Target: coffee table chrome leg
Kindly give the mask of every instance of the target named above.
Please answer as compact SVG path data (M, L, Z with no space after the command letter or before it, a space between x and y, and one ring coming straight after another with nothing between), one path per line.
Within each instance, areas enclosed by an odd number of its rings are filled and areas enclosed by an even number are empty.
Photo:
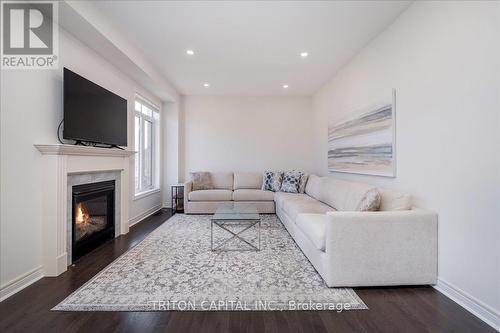
M236 238L243 242L247 244L252 248L258 251L257 247L241 237L240 236L241 234L255 226L258 223L256 222L248 226L244 229L236 233L229 229L225 227L225 226L224 222L220 223L216 222L217 226L218 226L222 229L230 233L232 236L224 241L224 242L220 244L215 248L217 249L223 246L223 245Z
M229 229L225 227L224 221L220 223L216 220L211 220L211 250L216 251L224 245L233 239L238 239L248 245L256 251L260 251L260 235L261 219L257 220L254 220L254 223L248 226L242 230L236 233ZM213 226L214 222L219 228L228 232L233 236L225 240L214 248L213 237ZM245 231L250 229L256 225L258 223L258 247L252 244L246 240L239 236Z

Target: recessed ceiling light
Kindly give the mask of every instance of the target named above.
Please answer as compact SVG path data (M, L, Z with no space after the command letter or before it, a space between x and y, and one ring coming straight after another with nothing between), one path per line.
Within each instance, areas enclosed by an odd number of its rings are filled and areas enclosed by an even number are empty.
M209 83L204 83L203 86L207 88L210 86Z
M288 89L289 87L289 85L288 84L284 84L283 87L284 89Z
M188 49L187 51L186 49L186 54L190 55L194 55L194 51L190 49Z
M302 58L306 58L308 56L308 52L301 52L300 55Z

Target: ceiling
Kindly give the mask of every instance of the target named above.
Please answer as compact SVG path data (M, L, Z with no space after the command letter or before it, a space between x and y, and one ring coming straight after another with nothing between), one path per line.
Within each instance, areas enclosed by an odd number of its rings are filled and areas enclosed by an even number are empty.
M145 57L184 95L311 95L332 77L334 73L393 21L403 11L410 5L410 1L274 1L95 1L95 5L144 52ZM299 55L304 51L308 52L306 59ZM189 49L195 53L190 56L185 53ZM204 83L209 83L210 87L204 87ZM289 87L284 89L286 83Z

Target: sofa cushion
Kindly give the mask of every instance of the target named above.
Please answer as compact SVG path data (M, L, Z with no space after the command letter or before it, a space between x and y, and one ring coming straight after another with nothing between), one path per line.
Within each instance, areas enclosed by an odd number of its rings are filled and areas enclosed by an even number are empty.
M235 189L232 197L234 201L273 201L274 199L275 192L269 191L265 191L257 189Z
M262 186L261 190L267 190L274 191L276 192L280 190L283 176L283 172L277 171L265 171L263 175Z
M303 173L299 171L295 170L291 170L293 171L286 171L283 176L282 182L280 190L282 192L295 193L299 193L299 191L300 181Z
M309 213L322 214L326 214L324 213L336 210L327 205L316 200L311 200L304 198L294 198L291 200L285 200L283 205L283 209L288 216L294 221L295 221L298 214Z
M274 201L275 201L277 205L282 206L286 200L290 200L299 199L299 198L308 200L312 201L316 200L305 194L300 194L281 192L276 192L274 197Z
M320 187L321 187L319 200L331 206L340 211L357 211L378 210L380 205L380 195L377 188L368 184L346 181L328 177L322 177Z
M189 192L188 199L191 201L231 201L232 199L232 195L233 191L229 190L217 189L213 189L215 190L201 190Z
M296 225L304 234L314 245L318 250L325 251L326 237L326 226L328 219L326 214L298 214L296 221Z
M262 187L262 173L256 172L237 172L235 173L234 174L234 189L261 189Z
M385 190L379 189L381 197L381 201L380 210L383 211L407 210L409 210L412 208L412 204L411 195L404 193Z
M319 177L315 175L309 175L306 186L305 191L305 193L314 198L318 200L321 200L321 191L323 187L321 182L327 177Z
M232 190L234 181L233 178L233 173L231 172L212 172L211 175L212 184L214 189L223 189Z

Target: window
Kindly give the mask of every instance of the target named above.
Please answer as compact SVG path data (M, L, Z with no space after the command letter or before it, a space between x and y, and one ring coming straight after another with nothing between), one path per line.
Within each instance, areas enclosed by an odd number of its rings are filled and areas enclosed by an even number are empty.
M159 163L160 159L159 152L159 141L160 127L159 123L160 117L159 108L150 102L140 96L136 96L134 118L134 125L135 149L137 153L135 156L135 195L138 196L144 195L159 189Z

